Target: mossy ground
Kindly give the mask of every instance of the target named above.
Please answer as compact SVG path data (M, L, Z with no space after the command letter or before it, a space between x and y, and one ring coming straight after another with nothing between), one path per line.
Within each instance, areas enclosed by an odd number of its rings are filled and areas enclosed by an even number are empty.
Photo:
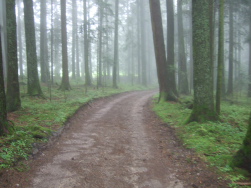
M88 88L83 85L72 85L72 90L63 92L59 90L56 85L51 88L51 96L48 87L43 86L43 92L46 98L36 97L31 97L27 95L25 86L21 87L21 92L22 108L15 112L8 114L8 119L14 123L14 132L4 137L0 137L0 170L3 169L15 167L19 170L24 169L21 162L21 168L17 163L24 159L28 159L31 154L34 143L45 143L51 134L61 128L64 124L79 108L85 104L90 103L93 99L100 98L115 94L133 90L141 90L148 89L140 86L122 86L118 89L104 87L97 90L94 86Z
M239 99L237 103L232 100L226 101L222 103L222 113L220 117L220 121L201 123L193 122L185 125L185 123L192 110L188 108L192 103L192 97L184 97L180 99L181 103L165 102L155 103L154 110L169 126L175 127L177 134L182 140L185 146L195 150L201 158L209 164L218 168L220 173L224 173L233 182L245 180L248 173L240 169L233 169L229 166L233 156L241 146L247 130L250 111L251 101L248 101L247 98ZM238 187L234 182L230 187Z

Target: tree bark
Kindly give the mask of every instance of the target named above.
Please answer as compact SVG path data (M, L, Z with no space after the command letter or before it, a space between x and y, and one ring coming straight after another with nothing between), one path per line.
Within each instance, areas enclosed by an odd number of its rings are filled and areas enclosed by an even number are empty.
M250 13L249 18L249 35L250 39L249 44L249 72L248 77L249 77L248 92L248 96L250 99L251 95L251 1L249 4L249 10L250 8L249 13L250 11L249 15Z
M103 0L99 0L99 4L98 6L99 12L98 10L99 14L99 18L98 35L98 71L97 86L102 86L102 67L103 51L103 43L102 45L103 41Z
M223 71L224 65L223 67L224 61L224 0L220 0L219 17L219 29L218 52L218 63L217 80L216 98L216 111L219 116L220 114L221 108L222 87L223 79Z
M228 80L228 84L227 95L233 95L233 66L234 46L234 37L233 16L233 2L231 1L229 1L230 5L229 6L229 65Z
M84 0L84 51L85 57L84 55L85 67L85 84L86 86L90 86L92 85L91 80L89 66L89 47L88 30L88 25L87 21L88 23L87 16L88 16L87 11L87 4L86 0Z
M7 117L6 102L5 89L4 84L4 80L3 65L2 48L2 42L1 38L2 38L1 34L0 35L0 136L3 136L5 132L5 128L7 124ZM1 32L2 30L1 25L0 28L0 34Z
M21 17L22 16L21 12L22 8L21 5L22 1L20 0L18 0L17 3L18 9L17 7L18 17L17 23L18 43L18 58L20 73L20 77L21 81L24 81L24 76L23 59L23 49L22 34L23 34L22 31L22 27L23 29Z
M115 25L114 42L114 56L113 73L113 88L118 88L117 83L117 77L118 71L117 73L119 60L118 43L118 23L119 15L118 17L119 9L119 0L116 0L115 3Z
M7 90L6 94L7 106L7 110L8 112L12 112L17 110L21 107L20 92L19 87L18 72L18 68L17 47L17 32L16 25L15 4L15 0L9 0L6 2L7 18L7 63Z
M188 121L189 122L194 121L201 122L213 120L217 120L218 118L214 108L214 99L212 93L211 95L213 85L212 72L212 68L210 48L210 19L209 15L210 7L210 2L207 0L194 0L192 7L193 31L193 41L194 63L194 103L193 110Z
M151 17L152 28L153 34L154 46L156 63L159 86L160 100L164 100L165 101L169 99L168 95L169 93L168 88L167 69L166 54L165 49L164 38L162 20L161 14L160 1L158 0L149 0Z
M141 35L141 57L142 79L142 85L147 86L147 74L146 69L147 65L146 54L146 36L145 29L146 31L145 20L145 0L140 0L140 8L141 28L140 27Z
M178 78L179 82L179 90L180 94L188 95L189 93L188 79L187 72L187 64L185 48L184 40L183 21L182 4L182 0L178 0L177 4L178 10L177 16L178 18L178 50L179 56L178 54L179 60L179 74Z
M168 100L177 100L178 94L176 86L175 72L174 53L174 15L173 4L173 0L166 0L167 12L167 55L168 73L168 82L169 92L168 96L170 96L170 99Z
M67 90L71 90L71 87L69 81L68 63L68 59L67 42L67 37L66 20L66 0L60 0L61 6L61 28L62 52L62 66L63 72L62 81L59 89L64 91Z
M77 4L76 0L74 1L72 1L72 79L76 79L76 47L77 43L76 45L77 31Z
M41 0L40 3L40 11L41 9L40 18L40 55L40 63L41 71L40 69L41 75L41 82L46 83L48 82L49 78L49 71L48 54L48 46L47 29L47 17L46 6L46 2L45 0Z
M25 29L26 46L27 64L27 69L28 81L27 85L28 89L27 93L31 96L43 96L39 81L38 73L36 48L35 33L34 15L33 6L33 1L31 0L26 0L22 2L25 4L24 5L24 9Z

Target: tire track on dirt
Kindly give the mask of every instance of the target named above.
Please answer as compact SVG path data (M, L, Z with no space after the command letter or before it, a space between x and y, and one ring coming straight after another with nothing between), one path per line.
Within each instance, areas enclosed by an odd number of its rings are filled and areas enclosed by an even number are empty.
M151 139L146 130L144 122L144 107L154 93L153 91L142 91L140 92L132 92L120 95L107 102L94 104L92 109L87 110L81 110L77 114L70 122L70 126L69 130L65 131L62 136L54 146L44 153L45 161L36 173L31 187L36 188L74 188L148 188L182 188L183 186L179 180L175 179L174 175L170 173L168 168L160 161L156 157L156 150L151 143ZM54 154L51 154L52 150Z

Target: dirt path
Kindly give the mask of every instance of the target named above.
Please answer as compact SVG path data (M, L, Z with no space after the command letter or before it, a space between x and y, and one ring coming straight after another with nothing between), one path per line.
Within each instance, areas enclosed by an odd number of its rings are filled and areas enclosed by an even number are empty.
M150 99L154 93L153 91L142 91L121 94L114 97L99 100L93 103L91 108L87 107L80 110L70 121L70 126L55 143L41 154L38 158L33 160L31 164L31 170L20 177L19 182L16 180L12 187L47 188L174 188L205 187L209 188L228 187L223 183L219 182L216 176L201 163L197 157L189 151L182 148L176 139L171 129L165 126L149 109Z

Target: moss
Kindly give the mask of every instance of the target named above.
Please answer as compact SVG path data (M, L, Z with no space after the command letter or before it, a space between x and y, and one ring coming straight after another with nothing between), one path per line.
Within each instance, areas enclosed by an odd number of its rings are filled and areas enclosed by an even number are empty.
M247 131L246 136L240 149L234 156L232 161L231 164L234 167L238 167L243 168L251 172L251 113L250 115L249 122L249 126Z

